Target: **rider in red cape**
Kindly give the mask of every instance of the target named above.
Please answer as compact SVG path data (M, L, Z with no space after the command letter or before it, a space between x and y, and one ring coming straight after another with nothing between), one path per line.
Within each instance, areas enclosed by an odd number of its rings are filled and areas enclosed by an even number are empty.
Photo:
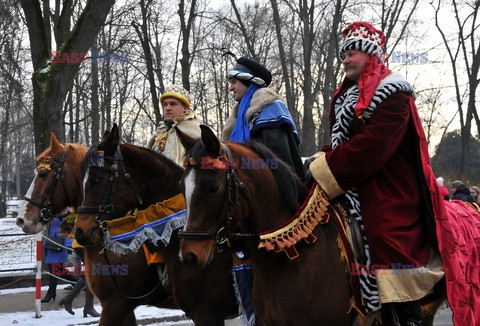
M365 22L356 22L347 27L342 33L343 37L340 47L340 53L345 71L345 79L335 92L330 109L330 126L332 137L332 144L323 147L310 166L311 175L330 198L345 197L348 209L353 219L363 226L365 243L364 274L361 278L362 285L362 296L368 312L382 308L382 317L384 324L401 325L421 325L422 321L419 300L431 291L433 287L444 276L442 264L436 245L434 224L436 215L444 215L443 200L429 162L427 143L414 101L415 94L411 85L400 75L392 72L382 63L386 39L382 31ZM386 265L391 268L368 273L369 267L376 264Z

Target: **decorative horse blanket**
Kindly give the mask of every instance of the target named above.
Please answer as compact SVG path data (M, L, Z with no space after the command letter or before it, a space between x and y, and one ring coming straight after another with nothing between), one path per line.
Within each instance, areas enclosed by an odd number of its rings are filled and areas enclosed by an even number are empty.
M443 261L447 285L447 296L453 315L453 320L454 324L459 326L468 325L480 325L480 213L466 203L459 200L445 201L445 207L446 213L436 220L438 242L440 251Z
M144 210L135 211L133 215L127 216L106 222L108 228L106 236L104 240L107 249L116 253L122 255L130 251L136 252L149 239L155 246L160 240L165 246L169 243L172 232L176 229L182 228L185 223L186 213L186 206L183 194L179 194L171 198L150 206Z

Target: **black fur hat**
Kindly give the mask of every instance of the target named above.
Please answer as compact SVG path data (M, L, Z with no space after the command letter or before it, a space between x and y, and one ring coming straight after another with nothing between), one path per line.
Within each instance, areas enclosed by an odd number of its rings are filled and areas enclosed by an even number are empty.
M236 78L248 86L251 82L261 87L265 87L269 86L272 80L272 75L270 71L263 65L249 58L245 57L242 57L237 60L237 65L231 70L227 74L227 78Z

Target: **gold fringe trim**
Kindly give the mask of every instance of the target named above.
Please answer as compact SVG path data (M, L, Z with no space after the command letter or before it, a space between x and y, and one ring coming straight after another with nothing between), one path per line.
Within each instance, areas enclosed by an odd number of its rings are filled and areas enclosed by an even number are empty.
M347 253L340 235L338 235L337 238L337 245L340 250L340 262L346 262L345 267L345 271L348 273L350 273L349 263Z
M258 248L265 248L269 251L280 251L292 247L301 240L310 237L306 240L311 240L313 229L320 223L327 223L330 217L327 211L329 203L325 194L317 184L312 195L309 199L305 208L298 217L294 219L286 225L274 231L260 234L260 240Z
M359 313L357 318L358 324L360 326L380 325L383 325L383 323L380 310L376 311L368 314L364 316Z
M346 313L350 313L353 308L356 311L357 315L357 324L360 326L383 325L382 319L381 316L381 310L376 311L365 315L361 311L356 304L354 297L352 296L350 299L350 303L348 312Z

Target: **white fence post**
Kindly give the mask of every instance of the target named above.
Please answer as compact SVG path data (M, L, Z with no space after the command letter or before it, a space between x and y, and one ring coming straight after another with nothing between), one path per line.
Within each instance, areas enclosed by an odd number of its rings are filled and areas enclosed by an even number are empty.
M41 313L41 297L42 275L42 269L41 271L42 265L42 232L38 232L35 237L36 241L36 265L37 269L36 270L36 286L35 307L36 305L35 314L35 318L39 318L42 316Z

